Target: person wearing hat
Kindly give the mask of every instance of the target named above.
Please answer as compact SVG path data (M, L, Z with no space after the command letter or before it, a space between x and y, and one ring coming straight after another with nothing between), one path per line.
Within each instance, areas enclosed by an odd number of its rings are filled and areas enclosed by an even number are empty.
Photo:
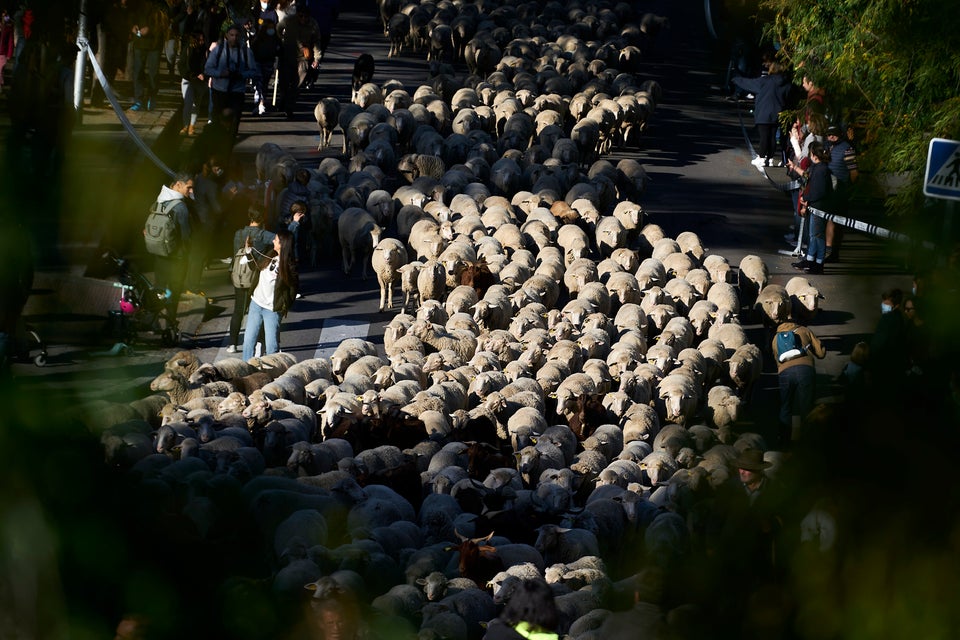
M742 451L738 457L732 461L732 466L737 468L740 482L750 505L754 505L768 483L764 470L770 467L771 463L764 461L762 450L749 448Z
M734 601L752 592L761 584L774 577L783 568L781 561L786 557L778 546L784 529L784 509L790 505L786 495L776 480L766 474L772 463L765 461L763 450L747 447L729 462L729 469L736 475L727 483L718 489L718 515L722 519L716 553L720 566L721 574L730 588L729 597ZM731 605L733 609L739 609L738 605Z
M855 150L846 137L842 133L840 127L833 125L826 130L827 143L825 147L830 155L828 166L833 177L834 193L831 202L831 213L846 216L853 183L858 179L858 168ZM839 260L839 253L842 237L843 227L830 220L826 225L826 249L825 262L835 262Z

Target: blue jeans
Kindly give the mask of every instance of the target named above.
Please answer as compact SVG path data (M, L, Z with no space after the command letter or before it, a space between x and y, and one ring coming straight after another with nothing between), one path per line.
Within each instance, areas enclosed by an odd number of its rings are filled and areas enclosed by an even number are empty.
M258 335L262 326L264 331L265 341L264 349L261 355L266 355L277 352L279 348L280 315L275 312L265 309L251 299L249 306L246 324L244 328L243 359L248 360L254 356Z
M808 213L807 218L809 226L809 244L807 252L807 258L819 263L824 263L826 249L825 240L825 229L826 223L825 218Z
M815 384L815 367L807 365L795 365L785 369L779 373L780 406L779 420L782 425L790 425L792 416L805 417L813 407Z

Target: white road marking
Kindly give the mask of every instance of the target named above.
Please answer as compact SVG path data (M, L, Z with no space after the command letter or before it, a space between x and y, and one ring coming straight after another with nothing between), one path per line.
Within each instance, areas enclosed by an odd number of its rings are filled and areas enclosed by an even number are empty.
M366 338L369 332L369 323L358 320L340 320L333 324L332 319L325 321L318 339L318 346L314 354L315 358L331 356L342 341L348 338Z

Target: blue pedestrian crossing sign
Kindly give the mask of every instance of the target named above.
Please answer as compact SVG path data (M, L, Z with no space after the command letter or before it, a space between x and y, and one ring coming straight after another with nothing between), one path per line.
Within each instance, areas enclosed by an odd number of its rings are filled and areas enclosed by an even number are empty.
M939 138L935 138L930 141L925 177L923 193L931 197L960 200L960 141Z

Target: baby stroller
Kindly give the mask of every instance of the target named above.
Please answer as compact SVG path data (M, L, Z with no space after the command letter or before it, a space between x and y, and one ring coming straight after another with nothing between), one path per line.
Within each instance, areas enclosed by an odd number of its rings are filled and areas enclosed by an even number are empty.
M118 281L113 284L120 290L117 309L111 310L107 328L108 334L119 340L128 343L135 342L144 331L160 335L161 342L165 347L179 343L180 333L175 316L171 318L168 306L171 293L168 289L156 288L144 274L133 268L129 261L122 258L110 250L102 255L103 260L116 270Z

